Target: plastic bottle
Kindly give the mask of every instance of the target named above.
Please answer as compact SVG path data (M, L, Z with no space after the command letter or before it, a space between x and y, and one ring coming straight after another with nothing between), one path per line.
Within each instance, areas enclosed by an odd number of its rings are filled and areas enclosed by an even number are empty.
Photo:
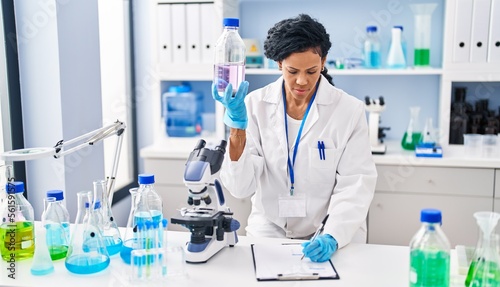
M390 46L387 58L387 67L391 69L402 69L406 68L406 62L405 55L402 44L401 39L401 29L399 28L393 27L391 30L392 37Z
M44 212L42 213L41 220L46 230L46 242L52 260L62 259L66 256L70 241L70 216L65 204L63 190L51 190L47 192L47 197L45 200Z
M12 260L17 261L24 259L32 258L34 254L34 214L33 207L23 195L25 190L23 182L15 181L6 184L5 188L7 195L0 209L1 214L0 237L0 250L3 260L8 261Z
M214 83L217 87L220 96L222 97L229 82L232 84L233 92L235 94L241 82L245 80L245 74L246 48L244 43L238 32L239 24L239 19L235 18L224 18L223 23L224 29L215 46L214 73Z
M364 43L364 47L363 51L364 57L364 63L365 67L371 69L376 68L380 68L381 63L380 48L380 42L376 26L367 26L366 31L367 34Z
M442 215L440 210L432 209L422 209L420 219L422 226L412 239L410 245L410 274L409 279L410 283L410 287L448 287L450 279L450 243L441 228Z
M154 188L154 175L150 174L140 174L138 177L139 188L137 190L133 189L130 190L133 200L129 216L122 248L120 254L121 257L125 263L130 264L130 255L132 250L141 249L143 245L138 241L139 235L137 232L137 225L140 223L145 225L146 222L155 222L160 223L163 218L162 211L162 199L156 192Z

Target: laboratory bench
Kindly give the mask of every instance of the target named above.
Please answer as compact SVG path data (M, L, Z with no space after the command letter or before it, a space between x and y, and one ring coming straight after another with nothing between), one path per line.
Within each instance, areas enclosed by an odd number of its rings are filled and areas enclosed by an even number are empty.
M156 286L174 286L178 287L209 286L231 287L236 286L350 286L370 286L374 287L401 286L408 286L409 262L409 247L368 244L350 244L334 253L332 260L340 279L336 280L280 281L257 281L256 278L251 248L251 244L274 244L302 242L272 238L258 238L243 236L239 236L239 242L233 247L226 247L216 254L206 263L192 264L186 263L184 275L168 277L159 282L153 281L136 283L132 284L128 279L131 272L131 267L123 262L118 254L111 257L110 264L106 269L98 273L87 275L78 275L70 273L64 266L64 260L59 260L54 262L55 271L49 275L41 276L34 276L30 274L31 259L16 262L16 280L7 277L6 262L2 261L0 268L0 286L34 286L38 287L53 286L91 287ZM465 276L459 273L456 251L452 249L451 256L451 286L463 286ZM167 231L169 245L183 245L190 239L190 232Z

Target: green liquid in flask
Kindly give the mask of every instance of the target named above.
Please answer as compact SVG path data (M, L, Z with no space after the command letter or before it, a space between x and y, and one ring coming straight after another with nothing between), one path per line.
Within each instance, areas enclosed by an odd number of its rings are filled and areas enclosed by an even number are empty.
M403 149L408 150L415 150L416 145L420 142L422 135L420 132L416 133L412 133L411 140L407 141L408 135L406 132L405 133L401 142Z
M8 261L12 258L17 261L23 259L32 258L34 254L34 230L32 222L16 222L18 223L7 224L3 223L0 227L0 243L1 241L0 249L1 255L3 260Z
M472 261L470 266L468 272L465 282L465 287L492 286L500 286L500 271L499 267L495 262L489 261L484 261L484 258L482 263L478 265L476 261ZM483 273L487 272L487 274Z
M66 257L68 249L68 246L50 246L49 249L50 256L52 260L56 260L61 259Z
M410 257L410 265L411 269L410 274L410 287L420 287L424 286L443 287L448 287L450 274L449 272L450 260L449 254L447 252L440 250L417 250L419 249L411 251Z
M430 66L430 49L415 49L414 52L414 65L417 66Z

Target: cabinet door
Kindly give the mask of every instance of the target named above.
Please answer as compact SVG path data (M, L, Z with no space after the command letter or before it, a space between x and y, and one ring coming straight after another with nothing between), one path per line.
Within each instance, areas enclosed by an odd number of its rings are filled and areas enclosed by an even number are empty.
M368 242L372 244L378 244L401 245L408 246L413 236L421 226L420 219L420 211L424 208L435 208L442 210L443 220L442 228L450 241L452 248L457 245L476 246L479 231L472 213L479 211L488 211L492 210L493 199L485 197L449 196L402 194L384 193L376 192L369 211L368 222Z

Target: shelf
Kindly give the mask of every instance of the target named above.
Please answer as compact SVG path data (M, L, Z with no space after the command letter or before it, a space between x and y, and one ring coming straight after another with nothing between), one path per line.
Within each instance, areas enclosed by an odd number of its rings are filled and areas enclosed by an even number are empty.
M442 69L432 68L428 68L416 69L410 68L408 69L347 69L341 70L333 69L329 69L329 74L334 75L359 76L372 75L376 76L377 75L383 76L388 75L442 75ZM280 75L281 71L274 69L265 69L247 68L245 72L248 75Z

